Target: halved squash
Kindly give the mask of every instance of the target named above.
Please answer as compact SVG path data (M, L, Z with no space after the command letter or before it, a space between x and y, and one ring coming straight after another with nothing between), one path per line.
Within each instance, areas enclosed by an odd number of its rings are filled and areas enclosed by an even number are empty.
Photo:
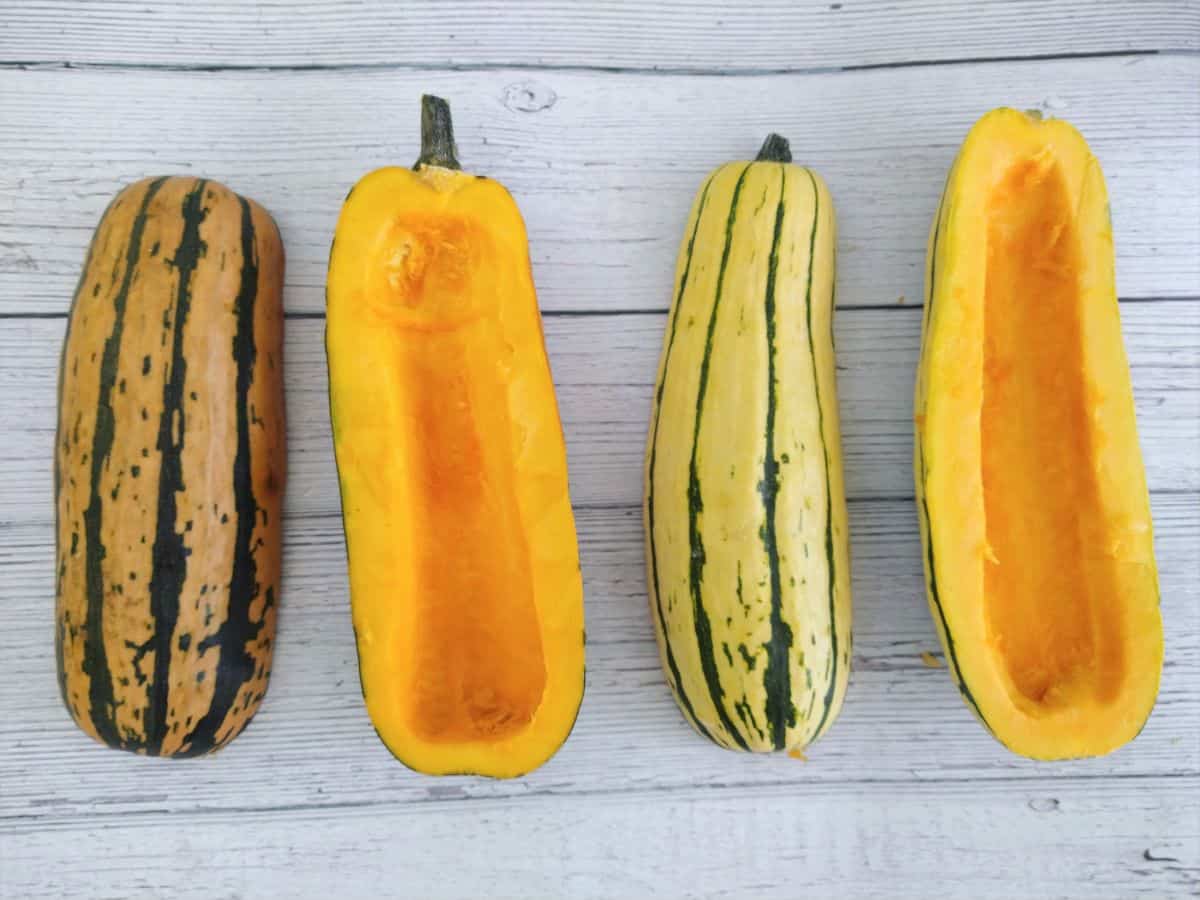
M1069 124L1002 108L986 115L971 130L951 171L930 237L922 352L917 381L915 476L930 605L954 676L966 701L996 738L1016 753L1041 760L1106 754L1137 736L1155 703L1164 647L1148 494L1137 436L1130 376L1120 329L1107 194L1101 169L1081 135Z
M370 717L385 745L408 767L430 774L467 773L509 778L538 767L558 749L573 725L585 682L582 588L575 529L568 493L565 448L533 284L524 224L511 195L496 181L458 171L447 105L436 97L423 100L422 155L414 169L386 167L363 177L347 197L336 230L328 277L327 347L334 444L339 473L362 687Z

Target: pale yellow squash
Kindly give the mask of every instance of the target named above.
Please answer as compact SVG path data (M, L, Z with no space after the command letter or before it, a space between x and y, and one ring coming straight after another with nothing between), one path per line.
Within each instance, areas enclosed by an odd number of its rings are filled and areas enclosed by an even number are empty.
M847 515L845 506L832 332L835 256L835 219L829 192L815 172L791 164L785 140L771 136L756 161L731 163L716 169L700 191L687 224L664 341L647 448L645 514L650 601L665 674L685 717L700 733L727 748L752 751L799 750L828 729L841 707L850 664L851 616Z

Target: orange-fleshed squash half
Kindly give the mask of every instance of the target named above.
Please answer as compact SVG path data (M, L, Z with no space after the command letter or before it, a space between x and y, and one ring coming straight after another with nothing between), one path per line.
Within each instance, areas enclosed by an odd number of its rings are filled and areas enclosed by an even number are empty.
M422 113L422 155L414 168L382 167L361 179L344 202L331 251L327 298L327 346L334 445L338 465L362 687L370 718L384 743L402 763L423 773L512 777L528 772L550 759L572 729L584 687L584 620L577 542L568 489L565 447L538 311L523 220L510 194L498 182L458 170L447 104L425 96Z
M1129 369L1122 340L1115 287L1113 242L1104 177L1082 136L1068 124L1001 108L986 115L972 128L951 170L930 239L922 352L916 391L916 485L930 604L953 674L966 701L996 738L1016 753L1041 760L1105 755L1138 735L1155 702L1164 652L1148 493L1137 436Z

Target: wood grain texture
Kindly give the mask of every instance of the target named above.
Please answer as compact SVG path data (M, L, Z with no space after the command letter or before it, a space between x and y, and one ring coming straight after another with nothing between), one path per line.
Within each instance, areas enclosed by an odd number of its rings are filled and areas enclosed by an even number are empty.
M969 779L980 785L994 778L1133 777L1200 774L1200 579L1195 578L1195 547L1200 539L1200 494L1155 497L1156 545L1161 573L1167 660L1157 707L1139 739L1106 758L1042 764L1014 756L993 740L966 709L945 669L927 667L920 654L938 649L923 591L920 550L911 500L850 503L856 626L851 681L843 711L830 733L808 749L806 764L782 755L762 756L725 752L696 735L684 722L663 680L647 607L640 508L582 510L578 515L588 628L588 684L578 722L569 740L552 760L529 776L513 781L422 777L398 765L375 736L361 702L348 604L341 520L336 515L290 519L285 528L285 580L271 690L247 731L202 768L102 751L75 729L56 697L45 586L51 562L48 526L6 527L0 558L0 607L7 611L0 637L0 706L6 713L0 776L6 794L0 820L57 820L102 814L360 804L384 798L393 803L418 803L434 799L521 797L531 793L622 792L703 786Z
M549 317L545 321L547 344L567 440L571 496L575 506L637 505L642 498L642 465L655 371L665 325L665 314ZM855 499L912 496L912 387L919 346L920 310L897 308L885 310L841 310L835 317L839 400L848 497ZM1123 329L1131 363L1141 444L1152 491L1200 490L1200 301L1123 304ZM0 419L7 424L0 459L10 476L0 491L0 522L48 522L53 512L49 460L53 440L54 390L63 322L57 319L0 319ZM286 343L289 479L285 515L335 514L340 504L331 446L322 320L292 319L287 322Z
M1185 0L1153 0L1145 3L1039 2L1035 0L896 4L887 0L850 0L846 2L770 0L739 4L710 0L673 0L649 4L620 0L577 4L560 0L470 0L393 3L383 0L304 0L297 2L219 0L182 4L156 0L131 4L109 0L84 6L60 0L23 3L5 2L6 29L0 33L0 60L183 66L303 66L360 65L408 66L555 65L727 71L876 65L985 57L1021 57L1060 52L1089 53L1195 48L1200 42L1200 10Z
M513 192L527 221L538 296L545 310L665 309L688 206L706 173L724 161L752 156L769 129L789 137L797 163L815 168L828 182L838 213L839 306L920 304L926 237L948 168L970 125L988 108L1006 104L1066 117L1083 131L1107 173L1116 239L1118 289L1122 298L1200 296L1200 92L1200 56L1160 56L927 67L815 74L714 77L556 71L137 72L60 69L0 72L0 161L0 314L65 311L91 231L108 200L123 184L154 173L201 173L258 200L277 218L289 253L284 303L289 311L321 311L331 235L343 197L359 176L380 165L410 165L418 153L418 96L425 90L448 98L453 105L463 167L497 178Z
M27 898L422 896L905 896L1171 898L1200 890L1200 251L1200 9L1188 0L1135 3L846 0L842 3L593 2L213 0L193 4L0 0L0 609L0 895ZM287 309L303 317L321 313L331 230L347 188L370 168L416 158L418 97L427 90L451 99L464 165L506 183L524 212L568 447L580 533L588 632L588 690L573 737L541 771L513 782L423 778L395 763L371 730L359 693L329 429L320 318L287 322L290 467L279 641L270 695L244 736L210 760L174 763L103 751L76 730L58 698L54 675L51 452L57 355L65 314L91 231L117 188L150 173L204 174L258 199L279 219L288 253ZM1120 294L1122 311L1153 502L1166 641L1162 694L1143 735L1105 759L1039 765L1007 753L970 717L939 660L926 605L911 481L911 393L923 279L926 235L949 163L972 121L1001 103L1062 116L1080 127L1105 167L1112 200ZM640 508L642 448L673 270L688 204L706 173L721 162L752 155L769 129L790 136L797 158L827 179L839 211L838 374L850 501L855 640L846 710L807 761L728 754L692 734L672 702L659 665L647 607ZM1139 51L1166 54L832 71L843 66Z
M169 895L176 898L341 897L351 900L378 896L459 897L795 897L799 879L805 896L887 900L926 898L934 885L958 894L969 884L955 875L970 868L970 898L1055 897L1133 900L1194 895L1200 876L1200 778L1149 778L1133 783L1079 779L926 785L879 784L866 794L858 786L794 784L619 795L534 795L510 802L456 801L450 793L433 802L398 806L385 797L370 805L328 811L308 809L254 812L215 807L186 821L159 813L132 818L103 814L57 826L23 822L3 835L11 895L36 900Z

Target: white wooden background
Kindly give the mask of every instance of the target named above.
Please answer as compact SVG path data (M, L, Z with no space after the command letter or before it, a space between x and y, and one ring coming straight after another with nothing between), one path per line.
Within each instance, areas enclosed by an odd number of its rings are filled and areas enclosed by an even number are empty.
M1200 893L1200 6L1192 0L1140 2L781 2L561 2L322 0L239 2L0 0L0 894L3 898L578 896L646 897L1173 897ZM546 767L514 782L417 776L392 760L369 726L357 685L321 351L323 280L332 227L346 189L369 168L415 159L419 94L429 90L452 100L464 165L509 184L525 213L568 443L586 583L588 690L573 737ZM974 118L1000 103L1068 117L1088 138L1108 173L1118 253L1118 283L1153 501L1167 653L1157 710L1136 742L1105 759L1039 765L1008 754L969 716L945 671L923 665L922 651L940 655L923 594L910 473L910 396L917 351L925 236L947 165ZM291 451L283 603L275 671L262 711L244 736L211 760L169 762L105 751L78 732L59 703L52 652L52 442L56 365L68 303L90 232L109 197L127 180L172 172L204 173L260 200L278 217L287 247L287 356ZM645 597L640 521L640 459L674 258L687 207L706 170L753 153L770 128L790 137L798 161L818 168L832 186L840 222L837 347L852 532L856 646L845 712L805 762L724 753L691 733L676 710L659 671Z

